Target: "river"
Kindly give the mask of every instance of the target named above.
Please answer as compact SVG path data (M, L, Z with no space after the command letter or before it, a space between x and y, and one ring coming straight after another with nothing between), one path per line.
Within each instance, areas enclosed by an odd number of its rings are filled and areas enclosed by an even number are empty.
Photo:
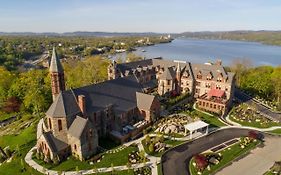
M281 47L277 46L265 45L260 43L254 42L239 41L225 40L217 40L197 39L183 38L179 38L172 41L171 43L159 44L152 46L141 47L134 51L135 54L145 57L145 58L162 57L165 59L178 60L182 60L191 62L196 63L200 63L213 62L218 59L222 60L223 64L228 66L232 64L235 59L246 59L251 60L251 63L253 66L268 65L274 66L281 65ZM122 57L124 58L126 54L122 53L117 55L117 57Z

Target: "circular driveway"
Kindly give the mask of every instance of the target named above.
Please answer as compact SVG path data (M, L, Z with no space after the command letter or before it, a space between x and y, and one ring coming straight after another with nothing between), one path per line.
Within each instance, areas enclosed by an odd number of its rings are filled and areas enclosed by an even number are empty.
M163 174L166 175L189 175L189 167L188 167L190 159L195 155L202 152L207 150L213 147L229 140L243 136L247 136L249 131L251 131L249 129L235 128L229 128L225 129L219 130L208 135L187 143L181 145L171 149L164 154L161 159L162 165Z

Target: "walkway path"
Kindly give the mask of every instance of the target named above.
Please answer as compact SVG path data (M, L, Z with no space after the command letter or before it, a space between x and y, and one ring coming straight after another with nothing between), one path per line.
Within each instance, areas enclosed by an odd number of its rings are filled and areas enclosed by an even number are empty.
M34 149L35 151L36 147L33 147L27 154L25 158L25 162L30 166L43 174L54 175L58 175L58 172L53 170L49 170L43 167L37 163L33 160L32 159L32 154ZM95 173L94 170L81 170L79 171L70 171L62 172L62 174L67 175L74 175L81 174L81 175L91 174ZM150 162L135 164L133 164L130 169L135 169L147 166L154 167L153 162L149 161ZM97 172L111 172L112 170L111 166L107 168L99 168L98 167ZM126 166L115 166L113 169L117 171L128 170L128 167ZM153 175L157 175L157 165L156 167L156 174L151 174Z
M236 175L240 174L247 175L261 175L270 169L270 168L274 163L276 161L280 161L281 157L281 139L278 137L275 137L269 136L265 138L265 146L262 148L257 148L251 151L251 154L235 162L230 166L228 166L219 172L215 174L219 175Z

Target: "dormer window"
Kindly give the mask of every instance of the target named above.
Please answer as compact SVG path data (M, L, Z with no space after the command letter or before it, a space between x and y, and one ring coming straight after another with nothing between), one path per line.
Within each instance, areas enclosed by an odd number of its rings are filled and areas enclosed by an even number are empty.
M216 89L221 89L221 85L216 85Z
M202 79L202 75L200 70L199 73L197 75L197 79Z

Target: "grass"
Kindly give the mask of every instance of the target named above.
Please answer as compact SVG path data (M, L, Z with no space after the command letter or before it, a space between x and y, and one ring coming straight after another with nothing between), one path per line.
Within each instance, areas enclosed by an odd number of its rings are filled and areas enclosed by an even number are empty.
M194 117L198 117L203 121L209 124L211 128L212 127L218 127L227 126L222 122L220 121L218 116L214 115L213 116L211 115L206 114L194 109L193 109L189 111L185 111L181 113L183 113Z
M88 161L81 161L72 157L70 157L66 160L60 163L59 165L47 164L41 160L37 160L34 156L33 158L37 163L43 166L48 169L59 171L75 171L77 166L79 170L87 170L95 168L111 167L111 165L115 166L119 166L126 165L128 161L128 156L131 152L136 151L139 149L136 147L130 146L116 153L106 153L104 154L104 158L102 158L100 162L95 163L91 166Z
M14 175L18 174L25 175L41 175L41 173L37 172L37 171L30 167L24 162L24 166L26 170L27 171L22 171L21 159L24 160L24 158L28 151L36 144L35 123L29 127L22 130L21 130L20 134L16 135L11 135L1 136L0 139L0 146L3 147L10 146L10 150L15 150L18 146L20 154L17 154L10 163L5 163L0 166L0 174L7 175Z
M164 152L168 150L166 150L162 152L150 152L148 147L150 146L145 144L145 140L144 138L141 142L144 148L145 152L149 155L157 157L161 157L164 153ZM165 137L164 143L171 145L173 147L174 147L183 143L185 142L183 141L174 140L166 139Z
M128 156L131 152L136 151L138 151L138 148L133 146L130 146L116 153L110 154L109 153L105 154L103 159L98 163L94 164L97 168L102 167L110 167L112 163L114 165L112 166L117 166L126 165L128 161Z
M280 124L279 123L271 122L263 124L262 124L259 122L255 122L255 121L253 122L241 121L233 118L233 116L230 116L229 119L244 126L248 126L258 128L269 128L275 126L280 126Z
M98 172L100 173L92 174L93 175L134 175L134 171L132 170L123 170L121 171L115 171L114 174L111 172L103 172L105 173Z
M162 164L160 163L158 164L157 165L157 169L158 175L163 175L162 168Z
M261 143L258 141L256 142L251 142L248 146L243 149L241 149L239 143L232 145L234 146L228 147L232 149L229 149L227 148L219 152L220 153L222 154L222 159L219 164L211 166L211 170L209 172L206 168L202 173L202 175L207 175L215 173L215 172L229 164L232 161L236 158L246 153L257 146L258 143ZM193 157L189 163L189 169L192 175L197 175L197 171L195 167L193 165L194 161Z
M9 135L1 136L0 139L0 146L4 148L4 147L8 146L11 148L9 149L14 149L18 146L21 146L32 141L36 139L36 126L34 122L32 125L27 128L23 130L22 131L20 134L16 135Z
M274 130L268 132L270 133L277 134L281 134L281 129L276 129Z
M176 140L165 139L164 142L165 143L169 145L172 145L174 147L181 144L185 142L186 141Z
M0 121L2 121L6 119L10 118L17 115L17 113L12 113L8 114L0 111Z

